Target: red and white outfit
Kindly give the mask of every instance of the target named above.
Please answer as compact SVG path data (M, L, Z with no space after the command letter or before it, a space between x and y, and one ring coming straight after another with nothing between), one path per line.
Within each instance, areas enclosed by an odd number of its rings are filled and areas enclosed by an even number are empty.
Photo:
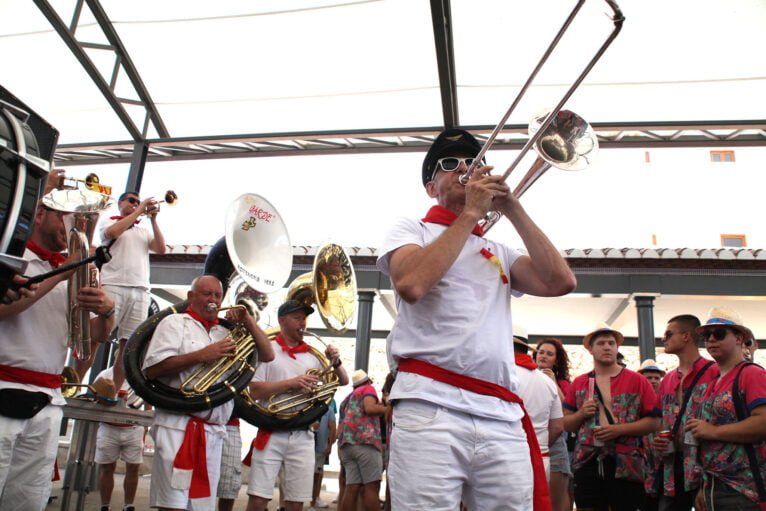
M144 426L115 424L100 422L98 428L94 461L98 464L109 464L114 463L119 459L131 464L141 464L143 459ZM109 367L99 373L94 381L101 379L113 380L113 367ZM119 390L129 393L130 387L126 379Z
M247 494L268 499L272 499L275 482L281 466L284 464L285 474L284 487L285 493L284 497L287 501L309 503L312 497L314 466L314 433L306 429L287 431L275 431L271 433L262 449L254 446L251 451L252 456L248 489ZM259 365L252 381L282 381L304 374L310 369L322 369L319 360L309 352L293 353L284 350L274 341L275 359Z
M214 511L217 484L219 479L223 441L226 435L226 426L235 403L231 400L208 411L184 414L155 407L152 431L155 445L150 492L150 507L157 507ZM186 313L169 315L159 323L149 344L143 363L143 369L153 366L170 357L197 351L228 336L229 330L219 325L213 325L209 333L202 324ZM178 469L177 457L184 441L187 427L204 426L205 452L209 496L193 497L197 488L190 473ZM178 389L181 383L197 369L199 365L190 367L171 377L160 377L161 382ZM201 423L188 423L198 419L205 422Z
M42 510L46 506L51 489L51 482L58 445L59 429L63 413L62 407L66 402L60 391L60 376L65 365L67 352L67 295L66 282L62 282L23 312L0 322L0 389L14 388L34 392L40 392L51 397L50 404L29 419L16 419L0 415L0 509ZM41 378L59 381L59 388L22 382L26 379L8 375L2 366L8 366L42 373ZM53 267L28 249L23 256L29 263L27 275L32 276L50 271Z
M527 411L533 424L545 465L546 475L550 476L549 432L548 428L550 420L563 418L563 412L556 383L537 369L530 356L524 356L534 365L534 369L517 366L517 375L520 381L520 388L518 394L523 400Z
M522 424L523 410L519 405L501 397L469 390L454 383L462 375L495 391L504 390L507 394L518 393L519 381L516 372L512 342L511 295L519 295L506 280L520 253L496 242L471 234L453 265L429 293L412 305L397 297L398 316L390 334L391 357L400 367L389 399L397 401L394 412L390 459L388 468L393 510L414 509L453 510L463 498L470 509L531 509L533 500L530 449ZM377 267L389 275L389 259L393 251L405 245L428 246L447 229L446 225L403 218L390 231L381 248ZM423 365L450 372L441 380L402 369L402 361L415 360ZM488 253L496 256L499 267L487 258Z
M102 267L100 274L100 283L113 299L115 306L115 322L118 328L117 339L129 338L135 330L147 317L150 300L148 291L150 270L149 257L149 246L153 239L152 233L138 225L134 225L119 236L110 247L112 259ZM102 244L106 245L111 242L104 237L104 231L119 220L119 217L113 217L99 226L99 231Z

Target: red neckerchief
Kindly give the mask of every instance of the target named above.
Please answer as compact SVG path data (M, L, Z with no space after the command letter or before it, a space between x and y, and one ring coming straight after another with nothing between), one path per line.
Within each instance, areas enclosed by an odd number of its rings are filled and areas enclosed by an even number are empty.
M30 239L27 243L27 248L37 255L41 259L50 263L53 268L56 268L63 264L65 260L65 256L60 253L55 253L45 249L39 246Z
M209 332L212 327L219 324L218 317L212 321L208 321L203 318L197 313L189 307L182 312L187 314L197 321L199 321L208 332Z
M126 216L121 216L117 215L119 216L111 216L110 219L118 221L123 219ZM139 220L134 221L134 225L138 224L140 222L140 218Z
M528 354L515 353L515 362L517 366L523 367L530 370L534 370L538 369L538 366Z
M309 345L302 341L294 347L289 347L281 336L282 335L276 335L275 340L284 352L286 352L292 359L296 359L294 353L300 353L309 352Z
M434 205L429 210L426 215L422 220L423 222L440 224L449 226L454 222L457 217L455 213L444 207L439 205ZM484 233L482 227L477 223L472 230L472 234L482 237Z

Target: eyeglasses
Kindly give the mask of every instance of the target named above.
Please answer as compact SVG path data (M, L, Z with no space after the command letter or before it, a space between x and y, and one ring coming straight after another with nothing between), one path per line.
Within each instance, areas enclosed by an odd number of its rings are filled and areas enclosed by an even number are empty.
M132 197L127 197L129 198L124 199L130 203L130 204L135 205L139 204L141 202L138 198Z
M717 341L721 341L725 339L729 332L729 329L722 327L717 327L719 328L704 329L702 334L704 339L707 341L711 335Z
M446 172L454 172L459 168L461 163L465 163L466 168L471 166L476 159L473 157L468 157L464 158L458 157L445 157L437 160L436 165L436 169L440 168Z

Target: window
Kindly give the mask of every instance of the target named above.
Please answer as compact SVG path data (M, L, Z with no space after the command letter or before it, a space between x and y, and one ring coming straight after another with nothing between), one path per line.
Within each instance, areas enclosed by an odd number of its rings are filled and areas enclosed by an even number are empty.
M721 243L722 247L736 247L741 248L747 246L746 240L746 236L743 234L721 234Z
M735 162L735 156L734 151L730 150L710 150L710 157L712 162Z

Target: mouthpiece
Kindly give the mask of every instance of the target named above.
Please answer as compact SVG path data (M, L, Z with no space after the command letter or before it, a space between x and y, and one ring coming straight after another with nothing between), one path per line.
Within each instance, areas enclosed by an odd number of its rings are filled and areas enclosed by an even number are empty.
M216 311L218 310L218 306L214 303L211 302L206 305L206 309L211 312Z

